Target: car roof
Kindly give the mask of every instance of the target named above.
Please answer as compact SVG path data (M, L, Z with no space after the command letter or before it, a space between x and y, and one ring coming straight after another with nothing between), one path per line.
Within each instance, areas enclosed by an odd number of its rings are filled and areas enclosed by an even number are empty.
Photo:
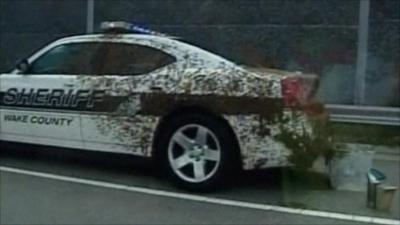
M125 40L129 41L129 39L142 40L150 40L162 43L171 43L178 42L176 37L168 36L163 36L144 34L131 34L121 33L115 34L101 33L99 34L93 34L79 35L62 38L56 41L57 42L81 41L100 40L110 40L114 39Z

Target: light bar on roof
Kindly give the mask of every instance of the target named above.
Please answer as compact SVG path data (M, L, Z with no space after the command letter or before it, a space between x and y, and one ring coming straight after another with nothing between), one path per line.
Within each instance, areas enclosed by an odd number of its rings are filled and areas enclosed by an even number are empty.
M113 32L117 33L130 32L134 33L145 34L161 36L166 36L168 35L158 32L144 28L134 24L122 21L115 21L111 22L105 21L107 22L102 22L100 28L105 32Z

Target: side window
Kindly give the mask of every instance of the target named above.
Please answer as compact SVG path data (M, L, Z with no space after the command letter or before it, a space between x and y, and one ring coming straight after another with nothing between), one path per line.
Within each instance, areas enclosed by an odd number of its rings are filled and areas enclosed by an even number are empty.
M157 49L145 46L121 43L103 43L105 49L104 54L100 63L99 73L103 75L138 75L145 74L170 64L176 61L175 57Z
M33 62L30 69L28 73L33 74L61 74L72 75L87 74L91 74L93 65L92 64L94 55L99 45L98 43L71 43L57 46L45 53Z

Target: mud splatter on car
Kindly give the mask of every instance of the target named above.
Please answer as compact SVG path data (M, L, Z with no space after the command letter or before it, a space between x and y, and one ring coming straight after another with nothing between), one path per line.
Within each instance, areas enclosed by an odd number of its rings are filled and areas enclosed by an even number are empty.
M306 85L305 75L298 72L271 70L256 72L242 67L221 57L173 38L162 35L136 34L122 34L113 30L111 33L70 37L59 40L42 49L27 60L28 70L14 70L10 77L2 76L2 88L12 88L25 91L29 86L19 83L19 87L11 87L24 74L38 74L29 78L36 86L30 89L31 95L40 96L44 89L49 93L79 92L84 93L102 93L98 96L76 95L75 105L71 104L61 108L52 107L52 103L43 98L43 106L28 106L37 110L55 115L69 113L80 122L73 129L64 127L64 131L75 135L77 140L61 141L56 145L65 146L72 144L84 149L133 154L146 157L154 157L166 164L172 178L179 184L188 188L199 189L217 186L233 167L240 167L247 170L253 169L292 165L299 161L293 160L299 149L314 156L319 154L314 147L315 127L312 121L318 118L325 121L323 106L312 102L312 85ZM47 66L42 59L50 56L54 57L64 51L71 56L71 61L76 60L76 66L71 62ZM27 106L23 100L20 105L6 106L16 111ZM56 102L66 96L50 96ZM6 90L1 89L2 98L8 98ZM131 27L125 23L117 22L116 26ZM36 142L25 136L25 142ZM312 110L314 105L319 105L318 110ZM52 135L44 133L45 138ZM81 107L85 103L88 107Z

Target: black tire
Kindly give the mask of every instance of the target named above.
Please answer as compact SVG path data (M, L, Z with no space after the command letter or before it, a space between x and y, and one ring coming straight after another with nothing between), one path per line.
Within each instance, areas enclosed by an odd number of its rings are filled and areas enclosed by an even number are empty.
M220 120L211 116L200 114L191 114L181 115L170 118L159 137L158 144L159 160L168 173L169 177L176 186L190 191L203 192L213 191L225 186L230 183L230 177L235 176L235 173L239 171L239 151L235 140L227 124ZM208 161L208 159L191 159L193 164L188 163L186 167L192 166L193 172L193 179L196 179L195 170L195 163L199 163L196 160L203 162L203 173L206 174L210 167L211 169L209 177L205 176L204 180L200 181L189 181L184 179L190 179L189 175L185 177L186 174L183 171L185 166L182 167L182 171L177 172L173 167L174 161L168 157L174 158L173 153L168 153L175 151L177 145L181 147L181 145L174 141L173 137L182 130L189 137L191 129L196 129L194 125L199 125L198 132L205 127L209 133L206 136L205 142L213 149L219 144L219 162L215 161ZM188 154L182 152L182 156ZM191 148L190 152L194 151ZM197 136L194 138L197 140ZM170 146L175 146L170 148Z

